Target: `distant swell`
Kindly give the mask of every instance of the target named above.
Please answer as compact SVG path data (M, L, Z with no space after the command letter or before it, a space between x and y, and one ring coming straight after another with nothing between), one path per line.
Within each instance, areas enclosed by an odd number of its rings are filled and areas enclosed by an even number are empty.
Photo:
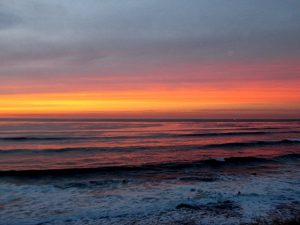
M205 167L238 166L243 166L247 164L260 163L267 163L278 162L286 160L296 160L300 159L300 154L289 154L278 156L271 158L254 157L250 156L242 157L231 157L223 159L210 159L198 161L182 162L167 163L155 164L149 164L137 166L116 166L104 167L82 168L55 169L43 170L18 170L0 171L0 176L22 176L26 177L39 176L65 176L78 175L101 172L102 173L108 173L132 171L138 172L139 171L156 171L158 172L166 170L174 170L174 171L183 169L200 167Z
M216 144L200 145L181 145L171 146L173 145L167 146L139 146L117 147L87 147L71 148L49 149L22 149L4 150L0 150L0 154L42 154L65 153L80 152L84 153L89 152L129 152L144 151L159 150L163 151L168 150L184 150L207 149L218 149L239 148L258 147L284 145L300 145L300 139L285 139L283 140L265 140L249 142L233 142Z

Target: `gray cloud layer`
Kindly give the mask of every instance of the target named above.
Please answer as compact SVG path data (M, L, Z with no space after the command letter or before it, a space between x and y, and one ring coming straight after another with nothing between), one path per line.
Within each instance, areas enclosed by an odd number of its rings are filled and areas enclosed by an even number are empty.
M8 76L12 79L18 79L23 76L61 76L61 74L74 75L83 73L103 76L110 74L135 73L162 65L169 66L179 63L188 63L192 61L196 63L238 61L279 59L296 57L300 57L300 0L194 0L185 1L177 0L66 0L0 0L0 79L5 80ZM292 78L297 75L289 74Z

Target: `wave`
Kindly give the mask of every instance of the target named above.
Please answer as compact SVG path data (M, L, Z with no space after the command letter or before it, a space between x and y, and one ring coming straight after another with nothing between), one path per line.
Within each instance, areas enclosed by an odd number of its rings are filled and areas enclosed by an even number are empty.
M27 141L25 142L32 141L54 141L75 140L85 140L106 139L129 139L150 138L154 138L175 137L204 137L225 136L237 136L258 135L265 135L267 134L282 133L280 132L255 131L251 132L226 132L204 133L191 133L183 134L159 133L151 135L129 136L102 136L80 137L76 136L58 137L57 136L53 137L42 136L38 137L34 136L22 136L4 137L0 137L0 141L14 141L18 142ZM288 132L291 133L296 133L294 132Z
M77 138L67 137L34 137L24 136L20 136L18 137L0 137L0 140L3 141L57 141L62 140L75 139Z
M300 144L300 139L290 138L292 139L273 140L263 140L248 142L233 142L217 144L210 144L205 146L205 148L231 148L250 147L259 147L268 146L279 145L283 145Z
M244 166L248 164L267 163L272 163L281 162L287 160L294 160L300 159L300 154L292 153L293 154L288 154L277 156L270 158L248 156L242 157L230 157L222 159L208 159L197 161L189 161L155 164L149 164L133 166L112 166L102 167L80 168L55 169L37 170L14 170L0 171L0 177L7 176L27 177L38 176L54 176L56 177L77 175L96 173L105 173L128 172L137 172L154 171L158 172L166 170L169 171L174 171L191 168L211 167L234 166Z
M296 145L300 144L300 138L290 138L292 139L274 140L265 140L246 142L233 142L214 144L200 145L179 145L157 146L137 146L115 147L79 147L69 148L47 149L20 149L4 150L0 150L0 154L42 154L65 153L69 153L80 152L85 153L90 152L128 152L145 151L158 150L163 151L170 150L174 151L179 150L184 150L207 149L226 149L230 148L234 149L237 148L260 147L270 146L287 145Z
M177 135L180 136L192 137L203 136L233 136L237 136L252 135L256 135L271 134L275 132L273 132L257 131L255 132L228 132L212 133L198 133L184 134Z
M22 136L18 136L16 137L0 137L0 141L13 141L17 142L39 141L58 141L77 140L88 140L107 139L117 139L136 138L140 138L144 137L146 138L151 136L99 136L91 137L93 136L87 137L75 137L77 136L71 137L40 137ZM156 136L159 137L161 136Z

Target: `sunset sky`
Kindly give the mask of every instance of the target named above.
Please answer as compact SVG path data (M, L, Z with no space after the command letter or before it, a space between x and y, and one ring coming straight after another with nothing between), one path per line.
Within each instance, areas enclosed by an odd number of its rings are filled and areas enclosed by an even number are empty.
M187 0L63 0L0 0L0 117L35 115L96 115L102 117L147 117L228 118L300 118L300 0Z

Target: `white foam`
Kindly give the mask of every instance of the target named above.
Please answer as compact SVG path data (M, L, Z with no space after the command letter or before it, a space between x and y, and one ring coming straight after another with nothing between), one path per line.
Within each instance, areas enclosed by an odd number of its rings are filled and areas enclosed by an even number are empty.
M47 224L65 224L67 220L71 224L123 224L135 221L139 224L154 224L158 221L163 221L171 223L175 221L186 220L200 221L205 224L237 224L250 221L255 217L267 215L277 204L292 201L300 201L299 187L300 183L300 173L298 165L286 165L286 168L282 168L280 173L269 173L263 176L247 176L235 174L227 175L214 182L183 182L177 179L171 180L130 180L130 182L103 186L90 186L81 188L75 187L63 188L56 186L57 184L45 181L41 184L18 183L0 182L0 204L2 208L0 212L1 223L8 225L29 224L48 222ZM201 205L220 202L230 200L241 207L240 216L228 216L224 214L215 215L210 211L201 210L196 212L189 210L179 210L175 207L182 203L194 205ZM66 182L73 182L73 180L59 180L59 184Z
M287 139L288 141L299 142L300 142L300 138L291 138Z

